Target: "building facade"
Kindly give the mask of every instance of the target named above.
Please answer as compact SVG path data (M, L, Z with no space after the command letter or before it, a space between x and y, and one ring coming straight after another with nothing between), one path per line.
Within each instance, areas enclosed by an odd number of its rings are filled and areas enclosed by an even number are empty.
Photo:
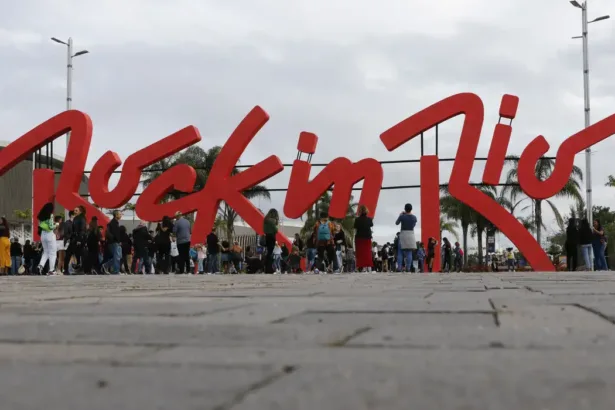
M20 211L31 210L33 193L32 191L33 173L33 168L32 157L19 163L0 177L0 214L6 217L11 227L12 236L19 238L22 242L27 239L31 239L31 220L23 220L18 218L15 211ZM51 161L44 155L39 157L37 162L41 164L50 164L55 171L61 171L63 164L63 158L54 155ZM87 185L88 180L84 175L80 188L80 194L85 195L89 192ZM61 205L56 204L56 214L64 214L65 210ZM0 141L0 150L7 146L9 142L4 142ZM55 183L57 188L60 176L58 172L55 177Z

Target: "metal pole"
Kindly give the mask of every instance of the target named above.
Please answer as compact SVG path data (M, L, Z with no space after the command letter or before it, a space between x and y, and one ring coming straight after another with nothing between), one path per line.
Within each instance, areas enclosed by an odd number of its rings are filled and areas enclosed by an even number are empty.
M72 104L72 72L73 46L73 42L72 38L69 38L67 44L67 88L66 107L66 111L71 110ZM66 135L66 147L65 162L68 155L68 151L70 138L70 130ZM65 208L65 221L69 220L69 210Z
M587 9L588 1L586 0L583 5L582 10L582 29L583 51L583 62L584 84L584 100L585 128L590 127L590 97L589 74L588 39L588 18ZM591 162L591 146L585 150L586 170L586 195L587 217L591 227L593 223L592 200L592 185Z

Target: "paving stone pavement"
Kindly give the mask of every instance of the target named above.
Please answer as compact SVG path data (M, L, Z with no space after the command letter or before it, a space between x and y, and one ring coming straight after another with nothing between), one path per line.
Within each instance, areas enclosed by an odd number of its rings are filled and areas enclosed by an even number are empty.
M615 402L615 273L528 273L425 275L375 274L326 275L287 275L39 277L0 278L0 410L210 409L215 410L348 410L382 409L387 410L613 410Z

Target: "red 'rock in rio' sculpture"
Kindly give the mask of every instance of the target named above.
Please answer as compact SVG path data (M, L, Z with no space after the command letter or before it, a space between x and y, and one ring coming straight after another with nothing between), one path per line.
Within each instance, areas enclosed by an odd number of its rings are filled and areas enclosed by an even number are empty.
M192 192L196 176L195 170L187 165L177 165L167 170L144 190L136 204L136 213L143 221L160 221L163 216L197 211L192 239L194 243L202 242L212 228L220 201L225 201L256 231L262 234L264 215L240 193L283 171L283 164L277 156L273 155L235 175L230 175L240 156L270 117L257 105L243 120L228 139L214 164L206 185L201 191ZM473 93L461 93L444 99L402 121L382 134L381 139L388 150L392 151L423 132L457 115L465 114L460 141L449 183L450 194L483 215L513 242L536 271L553 271L554 267L544 251L521 223L491 198L469 184L484 118L484 107L481 99ZM108 217L79 195L79 186L84 172L92 134L92 124L89 115L72 110L61 113L39 125L0 151L0 176L43 146L69 131L71 138L57 189L54 193L54 170L38 169L34 171L34 215L47 202L54 200L66 208L85 205L88 217L96 216L103 225ZM345 158L335 158L310 182L311 164L299 159L294 161L284 206L284 214L290 218L300 217L327 189L334 187L330 211L332 217L344 217L353 185L364 179L360 203L365 204L374 217L383 179L383 167L374 159L367 158L355 163ZM142 172L145 168L200 141L201 137L195 127L189 126L129 156L124 162L119 182L113 190L108 189L109 177L123 163L115 152L108 151L94 164L89 181L90 196L103 208L119 208L130 200L138 188ZM571 175L575 154L615 134L615 114L565 139L558 150L553 173L546 181L537 180L534 171L536 161L550 149L544 137L538 135L524 150L517 165L520 188L533 199L546 199L560 191ZM421 218L423 243L431 236L439 238L439 173L437 156L430 155L421 157ZM511 125L496 124L483 177L483 184L494 185L499 182L512 129ZM500 118L514 119L519 102L517 97L504 94L500 108ZM299 139L299 151L311 154L315 152L317 136L303 131ZM173 202L159 203L171 188L190 193ZM280 233L277 240L289 243L289 239ZM434 267L439 270L439 259Z

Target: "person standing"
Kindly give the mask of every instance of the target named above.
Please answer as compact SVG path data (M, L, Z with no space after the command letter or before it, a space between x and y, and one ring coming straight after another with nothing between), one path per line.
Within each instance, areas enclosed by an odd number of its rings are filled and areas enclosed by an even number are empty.
M125 226L120 226L120 233L122 253L121 265L123 268L123 273L130 274L131 272L131 260L129 260L129 256L132 255L132 241Z
M435 238L431 237L428 240L426 262L428 270L431 273L433 270L433 264L435 257L436 246L438 245L438 241Z
M0 274L8 274L11 267L11 256L10 249L11 245L10 240L10 232L9 225L7 219L3 216L0 221Z
M147 226L141 221L138 226L133 231L133 242L134 252L132 269L135 274L141 274L144 266L145 268L145 274L151 274L151 261L149 248L153 241L153 239L148 231Z
M87 224L84 206L78 206L73 211L72 225L69 229L71 230L68 247L66 251L64 267L65 274L70 274L70 262L74 255L76 263L75 273L80 270L83 263L84 247L87 236Z
M418 266L418 270L421 274L425 272L425 261L426 255L424 247L424 245L421 241L418 246L417 253Z
M328 218L328 214L325 212L320 212L320 220L315 224L313 234L316 239L318 259L322 273L325 274L329 271L332 271L332 267L336 258L334 239L335 226ZM327 258L327 263L325 263L325 253Z
M273 250L275 246L276 242L276 236L279 229L279 215L277 209L272 208L268 212L264 219L264 224L263 228L265 236L265 244L267 252L265 262L265 273L274 273L273 258Z
M168 216L164 216L157 230L157 234L155 240L157 252L157 269L159 273L168 274L171 267L171 260L170 253L171 241L170 237L174 227L172 220Z
M592 236L592 246L594 254L595 264L595 270L607 270L606 262L605 253L606 242L604 238L604 231L598 219L594 219L593 223Z
M342 224L336 223L335 226L335 233L334 237L335 245L335 251L336 255L335 264L334 268L337 273L341 273L343 270L343 256L345 252L346 248L346 237L341 225Z
M23 251L22 247L17 238L13 238L10 248L11 260L11 271L12 275L17 275L22 264L23 256Z
M57 264L57 270L64 274L65 247L64 244L64 232L65 224L63 216L57 214L54 219L58 225L58 229L56 231L56 237L57 243L56 245L58 253Z
M50 202L43 206L37 216L39 224L38 228L42 246L43 252L38 267L39 274L42 274L46 264L49 263L48 275L52 276L55 275L55 267L57 255L57 244L54 231L57 227L55 224L53 215L54 209L54 204Z
M463 264L462 259L463 261L463 252L461 249L459 242L455 242L455 246L453 251L454 255L454 271L459 272L461 272Z
M90 222L85 244L87 249L87 263L83 265L85 273L98 275L100 272L100 244L102 239L102 235L99 229L97 217L93 216Z
M207 268L208 274L215 274L219 273L219 267L218 258L220 245L219 240L214 230L212 230L206 239L207 253Z
M186 218L182 216L181 212L176 212L176 221L173 227L173 233L175 234L178 252L178 256L179 274L190 274L190 254L191 232L191 224Z
M121 232L119 222L121 220L122 214L118 209L113 212L113 219L107 224L106 237L107 246L110 252L111 259L102 266L103 272L114 274L119 274L120 270L122 257L121 236Z
M281 267L282 249L279 245L277 241L274 246L274 248L272 252L273 256L273 260L274 274L280 274L281 272Z
M443 238L442 249L443 260L442 265L442 270L440 271L444 272L449 273L451 268L451 264L452 248L450 241L446 238Z
M567 265L569 271L577 271L578 261L577 254L578 256L579 236L579 232L577 228L576 219L570 217L566 231L565 249L567 257Z
M581 251L585 265L586 271L593 271L592 254L592 230L590 226L587 217L581 220L578 234L579 236L579 242L581 247Z
M170 248L171 266L171 270L170 268L171 273L180 273L178 267L179 269L179 265L180 255L177 240L174 234L171 234L170 238L171 238Z
M303 252L304 247L304 243L302 239L300 237L299 233L295 233L294 238L293 244L292 245L298 249L300 253Z
M358 215L354 222L355 236L355 245L356 267L360 272L362 270L370 273L373 267L372 250L372 235L373 219L368 216L368 208L362 204L358 208Z
M32 273L32 269L33 263L35 256L35 251L33 246L32 245L30 240L26 240L23 250L24 258L24 263L27 275Z
M404 207L404 212L401 213L396 221L396 225L401 225L401 229L399 239L399 245L402 252L402 257L405 261L405 268L406 272L410 272L413 265L412 256L413 253L416 249L416 241L414 233L414 229L417 223L417 219L415 215L412 214L412 205L408 203Z

